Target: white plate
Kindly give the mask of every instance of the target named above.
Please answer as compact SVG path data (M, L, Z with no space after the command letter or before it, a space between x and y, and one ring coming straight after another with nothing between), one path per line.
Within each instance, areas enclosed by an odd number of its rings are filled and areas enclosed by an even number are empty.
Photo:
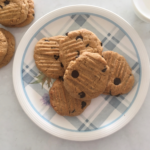
M15 91L19 101L23 109L33 122L49 133L61 138L70 140L81 141L87 141L105 137L117 131L127 124L136 114L144 101L148 89L150 72L149 74L149 62L146 50L140 38L136 32L127 22L117 15L107 10L92 6L78 5L76 6L70 6L53 11L44 16L31 26L22 39L18 47L15 57L13 67L13 79ZM135 77L135 84L133 90L127 94L117 97L102 95L94 99L91 104L82 115L75 117L62 117L55 113L49 103L48 88L47 84L44 83L43 90L40 82L42 77L35 65L33 55L34 47L37 41L44 37L54 36L59 34L64 35L69 31L78 29L80 28L86 28L94 32L100 39L103 42L104 50L112 50L117 52L124 56L133 70L133 73Z

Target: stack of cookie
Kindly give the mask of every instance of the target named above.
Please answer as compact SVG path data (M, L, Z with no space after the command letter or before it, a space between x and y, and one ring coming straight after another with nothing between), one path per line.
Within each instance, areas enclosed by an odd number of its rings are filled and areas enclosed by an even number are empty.
M102 44L95 34L85 29L81 29L67 33L66 32L66 36L57 36L49 38L43 38L36 44L34 52L34 57L37 68L41 71L48 77L57 79L56 80L49 92L50 96L50 101L51 105L58 114L65 116L75 116L79 115L90 105L91 99L95 98L101 94L107 94L111 95L116 96L127 93L131 90L134 83L134 77L131 69L124 57L115 52L109 51L103 52Z
M13 35L9 32L4 29L0 28L0 68L1 68L9 63L14 54L15 50L15 40Z
M22 27L27 25L32 22L32 21L34 18L34 1L32 0L0 0L0 24L1 24L8 27Z

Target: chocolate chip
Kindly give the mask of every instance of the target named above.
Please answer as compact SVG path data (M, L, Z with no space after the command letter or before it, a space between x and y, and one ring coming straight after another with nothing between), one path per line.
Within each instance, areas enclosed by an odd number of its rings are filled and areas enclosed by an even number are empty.
M78 58L80 54L80 51L77 51L78 54L77 54L76 58Z
M60 56L54 55L54 58L57 60L59 57Z
M62 69L64 67L62 63L61 64Z
M79 98L84 98L85 97L85 93L84 92L80 92L78 95L81 97Z
M76 70L75 69L72 73L72 77L75 78L77 78L79 75L78 71Z
M0 8L2 8L3 10L3 8L0 4Z
M5 6L9 4L11 2L7 0L5 1L4 2Z
M78 58L80 56L78 55L75 57Z
M83 40L83 37L82 36L78 36L77 35L76 40L80 39Z
M119 94L117 95L115 96L117 97L121 95Z
M66 36L68 36L69 31L68 33L67 31Z
M129 75L132 76L132 74Z
M32 15L35 16L35 14Z
M103 72L105 72L107 70L106 66L102 71Z
M101 46L103 46L102 42L101 44L100 42Z
M59 76L59 79L63 81L64 81L63 76Z
M74 113L75 112L75 108L74 110L70 113Z
M85 46L88 47L90 45L88 44Z
M110 96L111 94L111 90L109 94Z
M81 108L83 109L86 105L86 102L82 101L81 106L82 104Z
M117 85L119 85L121 82L120 78L115 78L114 80L114 84Z
M49 40L44 40L47 42L49 42Z

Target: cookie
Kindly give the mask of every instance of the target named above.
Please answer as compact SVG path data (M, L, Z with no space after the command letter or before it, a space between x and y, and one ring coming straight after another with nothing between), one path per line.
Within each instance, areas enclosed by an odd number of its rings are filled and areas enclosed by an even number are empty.
M54 36L56 37L44 38L39 41L38 42L35 47L34 53L34 57L37 68L41 71L48 77L54 78L58 78L64 75L64 67L62 63L60 62L59 55L59 40L65 38L62 36Z
M68 33L66 33L66 37L62 40L60 42L60 59L63 64L65 69L66 69L70 61L74 60L78 57L84 52L86 51L88 52L99 53L101 56L103 49L101 45L102 45L101 41L99 40L95 34L90 31L89 31L85 29L82 29L78 30L72 31Z
M7 40L4 34L0 31L0 64L2 62L7 52L8 46Z
M124 57L119 54L115 52L109 51L105 51L107 52L103 52L103 56L107 62L108 66L109 64L110 70L109 79L108 84L104 92L104 94L112 95L115 96L119 96L119 95L128 93L132 88L134 84L134 77L132 73L132 70Z
M8 47L7 52L3 60L2 61L1 63L0 61L0 68L2 68L2 67L7 65L10 61L14 54L15 50L15 40L13 35L9 32L4 29L0 28L0 32L2 32L5 36L6 38L8 43Z
M23 22L27 19L28 9L29 5L27 1L28 0L1 0L0 3L0 23L3 25L9 26L19 24Z
M23 27L29 24L33 21L35 15L34 12L34 1L32 0L27 0L27 1L29 5L28 13L27 18L24 22L21 23L16 25L8 26L6 27Z
M91 101L92 100L86 101L82 101L72 97L66 90L63 85L63 82L61 80L57 79L54 83L52 87L49 92L50 97L50 101L51 105L56 112L60 115L65 116L77 116L79 115L90 105Z
M71 61L66 70L64 76L64 85L69 94L75 98L82 100L88 100L96 97L103 93L107 85L109 72L109 68L106 61L105 60L102 56L96 53L84 52L84 53L74 61Z

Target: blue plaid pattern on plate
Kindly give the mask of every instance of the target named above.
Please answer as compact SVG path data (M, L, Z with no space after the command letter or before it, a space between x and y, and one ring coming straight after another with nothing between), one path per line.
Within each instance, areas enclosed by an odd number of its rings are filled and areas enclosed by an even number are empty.
M91 131L103 128L111 124L121 117L129 108L133 101L139 86L140 70L139 62L137 54L131 42L125 32L119 27L112 22L102 17L95 16L90 14L69 14L56 20L50 23L38 32L34 38L29 46L24 58L23 62L22 75L23 84L26 93L29 99L33 106L45 120L62 129L67 130L79 132L86 131ZM65 33L74 30L81 28L85 28L94 32L103 43L104 51L109 50L117 52L125 57L133 71L135 78L135 82L133 90L127 94L116 97L111 96L107 95L101 95L97 98L93 99L91 104L80 116L74 117L63 117L58 115L53 109L50 105L49 100L50 99L48 94L49 88L45 82L42 89L42 83L33 84L31 83L36 83L37 79L36 77L39 75L39 71L36 67L33 56L34 47L37 41L44 37L49 37L57 35L65 35ZM51 87L54 80L52 80L50 86Z

